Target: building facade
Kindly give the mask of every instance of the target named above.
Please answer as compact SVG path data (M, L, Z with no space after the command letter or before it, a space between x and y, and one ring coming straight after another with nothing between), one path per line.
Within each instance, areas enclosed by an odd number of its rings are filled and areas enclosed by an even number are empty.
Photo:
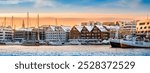
M136 34L136 25L137 21L130 21L126 22L128 21L124 22L123 21L121 22L120 20L119 24L120 28L119 34L123 35L127 35Z
M144 34L145 35L150 36L150 19L147 20L139 21L136 26L136 33L140 35L140 34Z
M82 42L83 41L100 41L104 40L109 39L109 33L107 29L102 25L96 24L98 25L95 24L93 25L83 25L75 26L71 29L70 34L70 38L69 36L70 40L77 39Z
M45 34L46 38L45 37L46 42L59 42L66 43L64 42L68 41L69 36L70 28L69 26L49 26L47 30L45 32L46 36Z
M6 28L0 27L0 41L9 42L11 42L13 39L13 29L8 27L9 28Z

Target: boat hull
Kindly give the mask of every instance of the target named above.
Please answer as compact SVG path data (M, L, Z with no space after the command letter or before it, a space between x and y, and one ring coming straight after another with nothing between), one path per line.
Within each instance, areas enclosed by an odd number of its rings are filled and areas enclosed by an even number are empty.
M110 41L110 45L114 48L120 48L121 47L120 42L116 42Z
M27 41L22 44L24 46L39 46L41 44L39 42Z
M6 45L6 43L0 42L0 45Z
M124 40L120 41L121 48L149 48L150 50L150 42L138 41L129 41Z
M131 45L122 43L120 44L121 46L121 48L149 48L150 50L150 47L142 46Z

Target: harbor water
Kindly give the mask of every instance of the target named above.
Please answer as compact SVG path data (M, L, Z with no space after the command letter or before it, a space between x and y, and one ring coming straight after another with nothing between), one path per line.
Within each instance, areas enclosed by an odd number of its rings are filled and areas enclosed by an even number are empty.
M111 46L109 45L71 45L55 46L29 46L13 45L6 45L2 46L1 44L0 49L0 56L150 56L150 49L146 48L111 48Z

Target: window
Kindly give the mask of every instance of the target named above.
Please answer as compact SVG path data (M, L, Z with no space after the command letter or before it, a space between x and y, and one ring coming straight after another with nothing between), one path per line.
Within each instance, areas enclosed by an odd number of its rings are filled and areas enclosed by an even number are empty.
M141 23L138 25L145 25L145 23Z
M146 23L149 25L149 22Z
M139 28L142 29L142 27Z
M148 28L146 27L145 25L144 29Z
M144 33L144 31L141 31L141 33Z

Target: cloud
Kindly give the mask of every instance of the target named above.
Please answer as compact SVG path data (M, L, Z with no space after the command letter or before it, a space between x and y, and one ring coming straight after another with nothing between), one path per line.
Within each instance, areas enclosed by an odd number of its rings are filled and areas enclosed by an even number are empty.
M141 2L141 0L120 0L116 3L118 6L125 7L136 8L140 6Z
M44 6L49 7L54 7L58 4L54 1L56 0L34 0L34 6L37 7L46 7Z
M1 4L17 4L21 2L21 0L1 0L0 3Z
M38 7L44 7L45 6L52 7L56 5L55 0L0 0L0 2L1 6L3 4L4 5L8 4L6 5L12 5L10 4L16 5L20 3L29 2L29 3L33 3L33 6Z

